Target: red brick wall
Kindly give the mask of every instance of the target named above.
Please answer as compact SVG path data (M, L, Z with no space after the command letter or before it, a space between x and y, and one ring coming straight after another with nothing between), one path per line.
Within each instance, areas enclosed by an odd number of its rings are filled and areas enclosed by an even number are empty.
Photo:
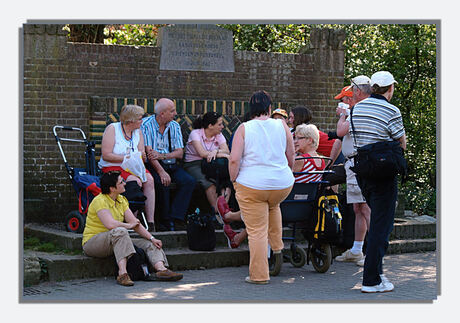
M68 43L60 25L35 25L25 24L24 29L24 108L23 127L24 211L25 221L62 221L66 213L76 208L77 199L68 179L62 159L52 132L52 127L57 124L81 127L87 134L89 130L90 100L91 96L144 98L170 97L187 99L232 100L247 101L254 91L263 89L270 93L275 102L281 102L283 107L288 108L297 105L306 105L313 111L314 121L322 131L333 130L336 121L334 97L343 86L343 33L339 31L321 30L311 35L310 50L305 54L287 54L234 51L235 73L180 71L159 71L160 48ZM66 156L73 166L83 163L83 146L65 145Z

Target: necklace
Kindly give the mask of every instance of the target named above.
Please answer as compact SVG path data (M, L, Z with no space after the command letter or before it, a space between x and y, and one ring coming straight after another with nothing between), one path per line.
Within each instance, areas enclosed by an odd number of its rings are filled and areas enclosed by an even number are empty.
M122 130L125 137L130 143L130 148L133 152L134 150L132 137L133 135L132 131L131 133L131 137L127 135L124 128L123 123L121 123Z

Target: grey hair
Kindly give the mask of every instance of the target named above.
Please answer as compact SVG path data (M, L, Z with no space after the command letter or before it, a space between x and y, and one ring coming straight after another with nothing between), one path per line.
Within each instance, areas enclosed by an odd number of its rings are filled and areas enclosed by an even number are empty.
M155 114L159 114L169 107L170 105L174 105L174 102L171 100L166 98L162 98L158 100L154 107Z
M372 90L370 85L368 84L362 84L358 85L354 84L353 87L356 87L360 89L360 91L364 92L369 95L372 93Z

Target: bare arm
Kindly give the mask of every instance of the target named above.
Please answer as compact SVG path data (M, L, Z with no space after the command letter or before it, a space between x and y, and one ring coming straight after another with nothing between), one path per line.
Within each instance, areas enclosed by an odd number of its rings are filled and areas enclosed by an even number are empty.
M299 160L295 160L293 168L293 172L300 172L302 169L304 162L304 160L302 159L297 159Z
M286 149L285 153L288 163L288 165L292 170L294 165L295 151L293 140L293 137L288 127L284 121L283 124L286 134Z
M330 156L331 160L330 163L333 164L339 155L341 151L342 143L342 141L338 139L336 139L331 150Z
M208 156L211 152L208 151L204 148L203 147L200 141L196 140L192 140L191 142L196 151L199 155L199 156L203 158L207 158Z
M101 147L102 158L106 161L108 162L119 163L123 162L124 158L124 155L115 154L114 155L113 150L115 143L115 129L112 123L111 125L107 126L104 132L102 140Z
M154 238L152 234L147 231L142 225L138 225L134 227L134 231L140 235L142 237L148 240L151 240L154 245L161 250L162 246L162 241ZM133 223L135 222L139 223L139 221L134 215L130 209L129 208L124 212L125 221L129 223Z
M337 136L342 137L343 137L348 134L350 125L349 121L346 120L346 116L344 115L342 115L339 119L337 123Z
M139 225L139 220L135 219L137 221L133 221L126 223L115 220L112 216L111 212L107 209L102 209L97 212L97 215L100 220L105 227L109 230L111 230L118 227L123 227L127 229L132 229Z
M406 150L407 142L406 135L404 134L403 136L398 139L398 140L400 143L402 149L405 150Z
M240 164L240 161L242 157L244 148L244 137L245 131L244 124L241 124L236 131L233 139L232 150L230 154L229 167L229 172L231 181L234 182L238 176Z

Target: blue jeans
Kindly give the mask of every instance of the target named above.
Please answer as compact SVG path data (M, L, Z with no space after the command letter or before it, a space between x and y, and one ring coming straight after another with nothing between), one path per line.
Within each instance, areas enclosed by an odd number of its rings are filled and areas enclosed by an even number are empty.
M380 276L383 272L382 267L382 261L389 244L389 237L393 229L394 220L397 196L397 177L382 181L375 181L361 178L357 176L358 184L367 203L371 209L370 224L367 241L366 255L363 274L363 286L372 286L380 284L381 280Z
M183 169L178 166L175 170L168 172L172 182L176 183L177 187L175 197L170 205L170 187L162 185L160 177L155 171L151 170L152 176L154 177L156 197L156 203L161 205L160 222L168 224L175 219L185 221L185 216L197 181Z

